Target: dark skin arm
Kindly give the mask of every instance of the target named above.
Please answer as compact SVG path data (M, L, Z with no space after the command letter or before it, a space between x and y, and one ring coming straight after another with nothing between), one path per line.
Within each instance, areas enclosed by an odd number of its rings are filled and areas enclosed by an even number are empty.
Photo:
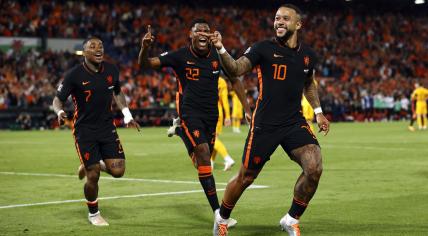
M66 113L62 111L59 115L58 112L62 110L63 110L63 103L56 95L53 100L53 108L54 112L58 115L58 123L59 125L63 125L65 120L67 117Z
M160 68L161 64L159 58L157 57L149 58L148 56L148 52L150 47L154 40L154 37L151 32L151 27L152 26L148 25L147 30L147 32L142 39L141 47L138 58L138 64L142 66L144 68L149 68L156 69Z
M245 114L245 118L248 123L250 123L252 115L250 107L246 98L246 95L243 83L237 78L235 77L225 77L232 83L232 87L233 89L236 93L240 101L244 108Z
M318 95L317 85L315 81L315 71L312 75L308 77L305 83L304 91L303 91L306 98L312 107L313 108L321 107ZM324 136L328 134L329 130L329 122L326 117L322 113L318 113L317 115L316 113L316 120L319 128L319 132L324 132Z
M126 100L124 95L122 91L118 94L114 94L114 96L113 96L116 103L120 110L127 107ZM134 120L132 119L127 125L128 127L132 127L136 128L139 133L140 131L140 127L138 123Z

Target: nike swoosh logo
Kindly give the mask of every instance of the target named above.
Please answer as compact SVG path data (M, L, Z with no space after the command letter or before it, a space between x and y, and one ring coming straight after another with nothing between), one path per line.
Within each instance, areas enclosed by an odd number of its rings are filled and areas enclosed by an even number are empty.
M82 82L82 85L86 85L90 83L90 81L86 81Z
M279 54L275 54L274 52L273 56L276 57L283 57L283 56Z
M211 73L216 74L220 73L218 72L220 71L214 71Z
M113 86L109 86L108 89L113 89L115 87Z
M307 73L308 73L309 69L304 69L304 72Z
M189 65L194 65L195 63L196 62L189 61L185 62Z

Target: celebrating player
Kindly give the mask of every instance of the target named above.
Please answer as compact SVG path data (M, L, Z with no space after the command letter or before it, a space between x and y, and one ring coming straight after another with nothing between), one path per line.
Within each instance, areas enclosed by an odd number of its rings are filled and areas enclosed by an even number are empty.
M143 38L138 61L141 66L156 69L162 67L172 67L176 74L178 90L176 97L177 110L180 120L180 126L177 130L177 135L181 137L195 166L198 171L198 177L213 212L219 212L219 205L216 190L215 182L212 172L210 158L215 141L216 131L216 125L218 118L218 81L220 73L220 66L218 53L211 45L207 36L203 36L201 33L210 34L210 29L209 25L204 19L196 19L191 25L191 29L189 34L190 40L190 45L171 52L167 52L158 57L148 58L148 50L154 39L149 25L147 31ZM242 83L238 79L231 78L233 86L239 97L245 101L245 95ZM251 113L247 103L246 107L247 117ZM234 225L236 221L228 220L229 225Z
M308 47L298 41L298 32L302 26L302 13L295 5L287 4L278 8L275 16L274 27L277 36L271 40L265 40L257 43L247 50L245 54L236 61L228 54L221 41L221 36L219 32L209 35L220 56L225 71L232 76L239 76L251 71L253 67L257 67L259 95L253 115L250 129L245 146L243 157L243 164L237 176L232 179L227 186L219 213L217 213L214 222L214 235L227 235L227 220L230 216L232 210L243 192L256 178L279 144L294 162L299 164L303 170L297 181L294 190L294 196L290 209L280 221L281 228L294 236L300 235L299 220L316 191L322 171L322 161L320 148L316 137L300 112L302 93L304 94L315 111L317 123L321 131L326 135L329 130L329 122L323 114L321 109L314 78L317 59L315 53Z
M62 124L67 117L63 109L63 104L71 94L73 100L75 109L73 121L73 135L75 139L75 146L81 162L79 170L79 178L83 178L86 173L86 182L84 186L84 193L89 211L88 218L91 224L98 226L107 226L108 224L101 216L98 207L98 182L101 170L105 171L114 177L118 178L124 175L125 169L125 155L115 127L113 123L113 116L111 108L113 98L124 115L124 120L125 124L134 127L139 131L139 125L133 119L132 115L127 107L124 95L121 91L119 80L119 71L115 66L106 62L103 62L104 50L102 41L96 37L92 37L84 41L83 46L83 51L84 61L67 72L61 85L59 86L57 94L53 101L53 108L57 115L59 123ZM100 161L103 161L101 166Z

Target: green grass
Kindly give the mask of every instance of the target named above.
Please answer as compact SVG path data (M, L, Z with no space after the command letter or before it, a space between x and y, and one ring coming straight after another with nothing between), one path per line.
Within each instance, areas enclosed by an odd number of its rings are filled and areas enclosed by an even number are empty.
M327 137L319 137L324 160L324 171L318 191L301 220L302 235L401 235L428 235L428 131L408 132L406 123L365 123L361 124L333 124L331 132ZM75 175L79 162L74 146L71 131L0 132L0 235L210 235L212 227L212 213L203 193L198 192L179 195L151 196L105 200L100 200L100 210L111 226L104 228L92 227L87 221L87 210L84 202L80 202L1 209L1 206L78 199L83 199L83 182L74 177L6 175L2 172L37 173ZM246 191L236 206L232 216L239 221L237 227L230 230L230 235L285 235L279 230L278 221L288 210L291 200L294 183L300 171L279 147L254 184L270 186L266 189L251 189ZM197 175L179 138L166 138L165 128L146 128L141 133L128 129L119 130L127 160L126 178L137 178L167 180L197 181ZM100 197L200 190L199 184L163 183L101 179L100 184ZM246 134L234 134L226 128L221 137L233 158L240 161ZM236 172L239 166L234 167L231 172L222 172L218 156L218 167L215 171L216 182L226 183ZM219 199L224 194L220 190Z

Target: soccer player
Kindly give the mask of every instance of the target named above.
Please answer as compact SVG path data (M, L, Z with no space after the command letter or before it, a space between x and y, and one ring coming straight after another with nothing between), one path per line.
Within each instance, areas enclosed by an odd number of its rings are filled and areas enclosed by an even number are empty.
M314 128L313 127L312 122L314 118L314 111L310 104L304 95L302 97L302 101L301 103L303 116L308 124L313 133L314 132Z
M210 34L210 25L204 19L197 19L192 22L189 34L190 41L190 45L183 47L171 52L162 53L159 57L148 58L148 50L154 39L149 25L147 31L143 38L138 60L139 64L146 68L157 69L163 67L172 67L176 75L178 90L176 97L177 111L181 123L177 130L177 135L181 137L185 145L194 165L198 172L198 177L213 212L219 212L219 205L216 190L215 182L212 172L210 159L215 141L216 133L216 126L218 119L218 81L220 73L220 65L218 53L209 41L209 37L201 35L202 32ZM231 76L231 81L236 92L241 99L245 99L245 94L242 83ZM246 106L246 111L249 117L251 112L247 103ZM237 222L233 220L227 222L232 225Z
M243 107L238 97L234 91L231 91L232 101L232 122L233 132L236 133L241 133L240 127L241 125L241 121L243 118Z
M412 94L411 97L412 102L416 100L416 107L415 111L418 127L419 130L423 129L427 129L427 109L428 89L418 84L415 84L415 89Z
M298 164L303 170L298 178L294 188L294 197L289 210L280 221L281 228L287 231L289 235L300 235L299 220L315 193L322 171L322 161L320 148L316 137L300 112L302 92L304 94L315 111L317 123L321 131L326 135L329 130L329 122L322 113L314 79L317 60L315 53L312 49L298 41L298 32L302 26L302 13L296 6L289 4L280 6L276 13L274 21L275 38L258 42L248 49L242 57L235 61L227 52L222 43L220 32L215 32L209 36L218 51L225 71L231 76L237 77L251 71L253 67L257 67L259 96L252 118L251 124L243 155L243 163L238 174L230 180L226 188L220 211L215 215L213 235L227 235L227 220L230 216L231 212L241 195L248 186L252 184L276 148L280 145L290 158Z
M86 173L86 182L84 186L84 193L89 211L88 219L92 225L99 226L107 226L108 224L101 216L98 206L98 183L101 169L103 169L112 176L118 178L124 175L125 169L125 155L113 121L113 116L111 108L113 98L124 115L124 120L125 124L134 127L139 131L139 127L138 123L134 121L132 115L127 107L124 95L121 91L118 69L113 65L103 61L104 52L103 43L98 37L91 37L83 42L83 51L84 61L67 72L61 85L59 86L57 94L53 101L53 108L58 116L58 121L61 125L65 120L67 116L63 109L63 105L71 94L75 109L73 121L73 134L75 141L75 145L81 164L85 168L79 168L79 175L81 179ZM100 161L103 161L104 167L100 166Z
M224 171L229 171L235 162L231 157L222 141L218 138L221 133L223 128L223 124L228 127L231 123L230 114L230 108L228 98L228 85L225 79L220 75L218 82L218 97L219 95L218 104L219 118L216 127L216 137L213 151L211 155L211 165L213 169L217 153L221 155L224 161Z

